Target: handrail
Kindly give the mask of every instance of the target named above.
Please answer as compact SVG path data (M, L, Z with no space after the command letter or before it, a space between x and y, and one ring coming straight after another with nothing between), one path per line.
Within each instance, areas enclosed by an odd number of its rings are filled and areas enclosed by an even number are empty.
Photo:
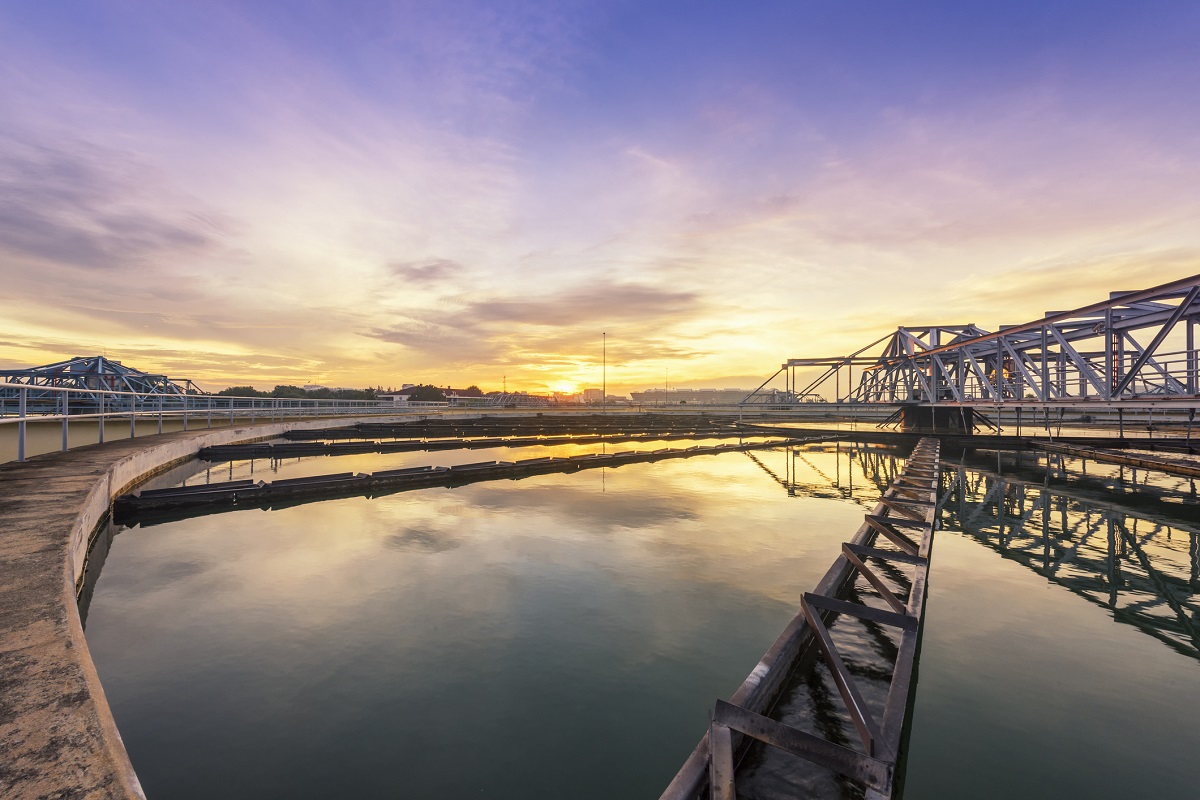
M138 420L157 419L157 433L162 433L164 420L181 419L187 431L189 419L202 418L210 429L214 415L226 416L232 425L236 415L249 415L252 425L259 416L272 420L288 417L325 417L393 414L401 409L392 401L310 398L289 398L194 394L167 394L151 392L134 392L98 387L94 389L31 384L0 381L0 390L13 390L0 397L0 425L17 424L17 462L26 461L27 425L29 421L62 423L61 451L69 450L69 422L97 421L98 443L104 442L105 421L112 419L129 420L131 438L136 437ZM88 395L84 413L71 413L71 395ZM31 408L31 400L36 401L53 394L53 399L43 401ZM113 401L106 412L106 400ZM15 401L15 412L9 410Z

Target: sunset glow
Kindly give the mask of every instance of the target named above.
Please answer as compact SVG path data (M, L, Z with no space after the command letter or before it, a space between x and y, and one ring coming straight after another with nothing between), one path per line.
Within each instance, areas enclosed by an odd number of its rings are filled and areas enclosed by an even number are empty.
M95 353L218 388L232 384L445 385L566 392L600 385L604 331L610 391L672 386L755 386L787 357L846 353L904 323L974 323L990 329L1200 271L1200 6L1186 3L671 3L290 3L134 2L8 3L0 15L0 364L15 368Z

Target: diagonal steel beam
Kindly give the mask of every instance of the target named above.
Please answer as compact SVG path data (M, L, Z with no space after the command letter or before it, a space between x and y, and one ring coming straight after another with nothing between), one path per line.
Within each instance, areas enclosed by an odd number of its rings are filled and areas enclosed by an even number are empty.
M1200 285L1192 287L1192 288L1148 345L1142 352L1140 357L1118 385L1115 392L1118 396L1123 393L1133 379L1169 334L1174 326L1200 295Z
M714 717L714 722L786 752L857 780L872 788L884 790L890 787L893 765L796 729L724 701L717 699Z
M1106 388L1104 382L1097 376L1095 368L1085 360L1073 346L1067 342L1060 331L1054 326L1048 326L1048 330L1058 343L1062 350L1075 365L1079 374L1090 382L1101 396L1106 395Z
M1019 353L1015 350L1007 339L1002 339L1005 348L1011 356L1015 365L1025 379L1028 385L1032 387L1038 400L1046 400L1044 390L1040 383L1029 371L1026 367L1025 363L1024 350Z

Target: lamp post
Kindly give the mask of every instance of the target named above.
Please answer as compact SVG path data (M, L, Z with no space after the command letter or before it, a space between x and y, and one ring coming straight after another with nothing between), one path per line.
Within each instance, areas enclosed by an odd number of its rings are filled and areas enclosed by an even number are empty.
M602 413L606 414L607 406L606 379L606 332L602 332Z

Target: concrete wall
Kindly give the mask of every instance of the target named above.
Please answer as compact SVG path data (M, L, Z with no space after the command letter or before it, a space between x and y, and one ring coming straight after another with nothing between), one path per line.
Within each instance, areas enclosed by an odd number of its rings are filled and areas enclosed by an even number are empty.
M142 790L113 720L84 638L76 598L76 586L82 575L92 535L107 518L112 500L145 478L191 458L203 447L276 437L286 431L355 424L356 418L326 419L179 432L90 446L33 458L22 464L0 464L0 798L143 798ZM371 416L360 421L385 422L411 419L411 415L391 417Z

